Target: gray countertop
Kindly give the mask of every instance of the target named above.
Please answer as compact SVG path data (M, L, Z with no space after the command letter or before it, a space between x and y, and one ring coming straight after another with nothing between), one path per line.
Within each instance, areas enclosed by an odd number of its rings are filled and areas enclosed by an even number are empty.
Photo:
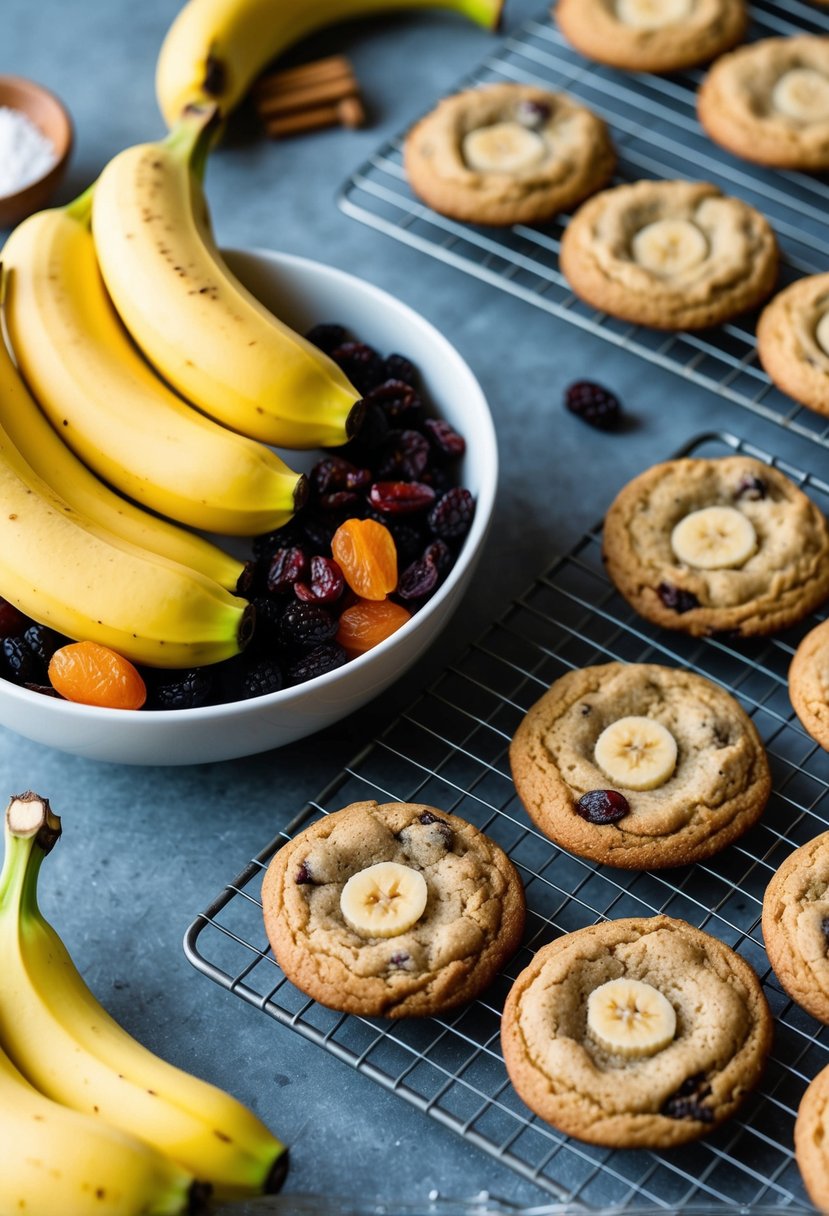
M705 392L349 219L335 206L338 187L380 142L425 110L494 46L493 37L449 14L422 12L351 24L308 40L299 59L342 50L351 57L371 110L372 124L362 131L328 131L278 144L265 143L242 116L210 163L206 187L220 244L268 246L325 260L392 291L439 327L472 365L489 397L500 444L501 484L492 537L467 600L433 651L381 700L323 735L248 760L180 769L110 767L61 754L0 732L0 764L6 793L30 787L48 796L64 823L64 838L44 874L44 905L89 983L109 1010L144 1043L172 1061L226 1088L251 1105L293 1149L287 1189L357 1198L422 1199L432 1187L454 1197L486 1189L518 1203L543 1202L541 1192L393 1095L205 980L185 961L180 940L189 921L395 711L530 581L554 554L569 547L627 479L701 431L724 425L775 451L790 450L815 469L826 454ZM50 85L67 103L76 123L77 147L60 199L70 199L123 146L162 134L152 86L156 53L177 7L175 0L38 0L4 0L0 14L0 67ZM561 409L563 386L589 375L616 390L636 422L615 436L592 431ZM540 10L538 0L507 0L506 33Z

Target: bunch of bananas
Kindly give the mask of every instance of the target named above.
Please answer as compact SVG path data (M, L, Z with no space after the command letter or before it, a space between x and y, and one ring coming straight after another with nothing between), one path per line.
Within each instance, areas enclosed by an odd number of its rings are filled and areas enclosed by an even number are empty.
M162 1061L135 1041L106 1013L82 980L63 944L38 908L37 883L42 861L60 836L60 821L43 798L29 792L12 798L5 814L5 859L0 877L0 1163L0 1212L50 1216L63 1212L78 1216L158 1216L196 1210L212 1189L218 1197L234 1198L279 1188L287 1170L287 1150L248 1109L224 1092Z

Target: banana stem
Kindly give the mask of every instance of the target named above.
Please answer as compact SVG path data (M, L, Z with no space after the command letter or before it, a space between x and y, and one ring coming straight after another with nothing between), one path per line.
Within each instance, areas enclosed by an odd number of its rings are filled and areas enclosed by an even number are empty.
M207 158L213 144L215 133L220 124L220 113L218 105L214 103L188 105L177 122L163 142L166 147L188 160L192 172L202 181L204 175Z
M0 908L12 903L29 913L37 913L37 879L42 861L54 846L61 834L60 818L52 813L48 800L29 791L11 797L5 816L5 851L2 871L0 875Z
M86 226L90 225L94 191L96 183L94 182L75 199L64 207L65 212L80 223Z

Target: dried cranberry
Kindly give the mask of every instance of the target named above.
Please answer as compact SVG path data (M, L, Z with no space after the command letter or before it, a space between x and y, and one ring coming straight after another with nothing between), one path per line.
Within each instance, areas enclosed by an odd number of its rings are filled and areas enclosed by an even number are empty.
M0 666L4 675L18 683L45 683L45 673L42 665L22 637L4 637L0 646L0 652L2 659Z
M347 331L341 324L323 323L315 326L305 334L306 339L314 345L328 354L347 341Z
M677 1120L690 1119L705 1123L712 1123L715 1117L711 1109L702 1105L705 1098L709 1097L712 1091L710 1085L706 1085L704 1074L699 1073L687 1078L672 1096L668 1098L662 1106L661 1113L666 1116Z
M372 484L369 493L369 501L377 510L385 514L407 514L425 510L434 503L435 493L432 488L420 482L379 481Z
M437 586L439 579L437 566L432 560L422 557L408 566L399 577L396 592L399 598L405 601L413 601L424 600L433 593Z
M735 493L735 499L745 498L750 501L758 501L766 498L767 490L766 484L761 478L754 476L746 476L739 483Z
M397 967L403 967L409 960L410 956L404 952L397 952L390 957L389 961L390 965Z
M295 601L284 607L279 623L279 634L284 645L308 647L316 646L333 638L338 626L338 619L319 604Z
M332 603L339 599L345 587L345 581L340 567L334 559L315 555L311 560L309 581L299 581L294 586L295 595L303 602Z
M0 598L0 637L9 637L19 635L31 623L31 619L25 615L7 600Z
M405 422L410 422L419 415L422 408L422 401L411 385L401 380L392 379L384 382L367 394L367 404L381 406L389 420L396 423L405 417Z
M194 708L205 705L210 701L214 687L213 678L210 668L203 667L176 672L166 672L163 678L157 679L152 683L149 698L150 707L169 710Z
M433 532L443 540L455 540L465 536L471 525L475 508L474 498L468 490L462 487L454 487L442 495L429 513L428 522Z
M628 814L630 809L627 799L621 794L613 790L593 790L583 794L574 807L576 811L582 818L593 824L602 825L616 822Z
M424 811L419 817L419 822L422 824L427 826L437 822L444 822L430 811Z
M384 361L384 367L386 379L395 379L410 385L415 385L418 377L417 371L413 363L406 357L397 353L390 353Z
M330 356L341 368L349 380L364 397L383 380L384 374L383 361L375 350L365 343L350 341L346 341L328 352Z
M430 560L436 565L438 572L440 578L444 578L451 568L453 563L453 558L452 553L448 545L440 539L436 539L429 544L423 553L424 559Z
M371 469L360 468L338 455L324 458L316 463L310 473L310 483L315 494L322 495L344 490L354 490L368 486L372 479Z
M306 861L303 861L300 865L294 882L298 885L309 884L314 883Z
M682 614L699 606L699 600L694 593L665 582L661 582L656 591L665 607L678 613Z
M540 129L550 118L550 107L546 103L530 99L522 99L516 107L516 116L519 123L528 128L534 130Z
M423 428L435 452L443 459L455 459L463 456L466 450L466 441L447 421L441 419L427 418L423 424Z
M429 442L422 434L412 429L390 431L382 448L377 472L380 479L418 481L426 469L429 458Z
M308 557L302 548L295 546L290 548L278 549L273 555L270 562L266 580L267 590L272 594L287 594L292 590L295 583L304 578L308 568Z
M364 506L364 500L357 491L342 490L327 494L321 495L319 499L319 505L325 512L341 513L345 512L350 515L360 515Z
M290 683L297 684L324 674L341 666L347 661L347 652L335 642L328 642L317 647L297 661L288 669L287 676Z
M622 416L621 404L614 395L600 385L587 381L582 381L571 384L565 393L565 407L590 425L599 429L608 430L617 426Z

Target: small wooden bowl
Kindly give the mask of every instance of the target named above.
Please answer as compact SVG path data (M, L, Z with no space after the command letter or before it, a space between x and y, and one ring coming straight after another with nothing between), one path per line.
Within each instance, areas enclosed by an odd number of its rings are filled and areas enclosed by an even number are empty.
M43 86L21 77L10 75L0 75L0 107L7 107L24 113L54 144L57 160L48 172L19 191L10 194L0 195L0 228L10 227L30 214L46 206L63 176L73 145L73 126L68 112L58 98Z

